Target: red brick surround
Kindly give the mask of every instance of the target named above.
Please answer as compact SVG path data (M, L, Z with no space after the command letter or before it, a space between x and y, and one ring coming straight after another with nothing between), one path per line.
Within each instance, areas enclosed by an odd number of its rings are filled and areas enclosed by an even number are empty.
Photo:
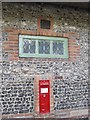
M19 45L18 47L19 43L19 39L18 36L19 34L28 35L34 35L38 36L36 35L45 36L65 37L68 38L69 41L68 42L69 58L67 59L57 59L57 60L58 61L58 60L61 61L76 61L76 57L79 57L80 56L79 52L80 54L80 45L79 47L76 43L76 39L72 39L69 37L74 36L78 37L77 33L75 32L71 33L73 32L65 33L61 34L63 33L54 32L53 30L44 30L40 29L36 31L29 30L17 29L8 28L3 32L8 32L8 40L4 42L3 43L3 48L4 52L8 52L9 56L9 60L18 60L16 61L22 60L29 61L27 60L32 60L35 58L20 58L19 55ZM50 62L50 60L55 61L56 59L52 59L48 58L49 59L41 59L45 61L45 60L49 60Z

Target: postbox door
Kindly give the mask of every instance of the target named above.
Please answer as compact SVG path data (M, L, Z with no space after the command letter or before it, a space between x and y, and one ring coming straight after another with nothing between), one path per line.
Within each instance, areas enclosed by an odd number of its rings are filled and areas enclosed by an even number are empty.
M48 80L48 85L44 84L46 85L42 84L44 85L40 85L39 94L39 99L40 105L39 103L40 107L39 105L40 109L40 113L46 113L50 112L50 89L49 82ZM44 82L45 84L45 81Z

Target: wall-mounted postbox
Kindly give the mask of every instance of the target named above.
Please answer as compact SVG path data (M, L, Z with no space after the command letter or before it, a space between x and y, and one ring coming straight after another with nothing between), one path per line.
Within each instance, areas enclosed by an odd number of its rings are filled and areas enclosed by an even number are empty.
M45 113L49 113L50 111L50 81L48 80L40 80L39 83L39 103L40 113L43 113L41 114Z

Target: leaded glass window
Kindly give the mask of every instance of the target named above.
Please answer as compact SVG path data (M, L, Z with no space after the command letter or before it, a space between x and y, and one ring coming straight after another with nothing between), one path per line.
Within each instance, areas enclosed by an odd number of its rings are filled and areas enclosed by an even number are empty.
M39 54L50 54L50 41L43 40L39 40L38 42L39 46L38 45L39 50Z
M19 35L19 56L22 57L34 57L49 58L68 58L68 40L67 38L53 37L39 36Z
M64 45L62 41L53 41L53 54L58 55L63 55L64 53L64 46L62 45Z
M36 46L35 43L36 45L35 40L29 39L24 39L23 42L23 53L35 53Z

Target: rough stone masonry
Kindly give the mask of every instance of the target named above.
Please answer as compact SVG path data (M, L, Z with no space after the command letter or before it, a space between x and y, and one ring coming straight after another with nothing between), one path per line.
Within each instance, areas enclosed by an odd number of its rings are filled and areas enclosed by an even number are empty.
M2 116L5 117L42 117L35 110L35 103L37 102L35 99L35 93L34 89L37 87L34 84L36 74L37 75L44 75L48 73L52 74L53 78L52 84L53 98L52 105L53 103L53 108L49 115L43 117L58 117L62 118L65 117L69 117L88 116L88 12L85 10L77 9L66 7L66 8L61 6L53 5L42 3L41 4L37 3L2 3L2 18L3 22L2 43L2 62L0 62L2 69L2 91L0 97L1 97L2 111ZM52 58L54 59L46 58L19 58L18 49L19 51L18 44L18 35L20 34L37 35L54 36L67 37L69 40L68 46L69 54L69 59L60 59ZM51 17L53 20L53 27L52 31L45 31L43 32L38 29L38 19L41 15L47 18ZM38 95L38 90L37 93Z

